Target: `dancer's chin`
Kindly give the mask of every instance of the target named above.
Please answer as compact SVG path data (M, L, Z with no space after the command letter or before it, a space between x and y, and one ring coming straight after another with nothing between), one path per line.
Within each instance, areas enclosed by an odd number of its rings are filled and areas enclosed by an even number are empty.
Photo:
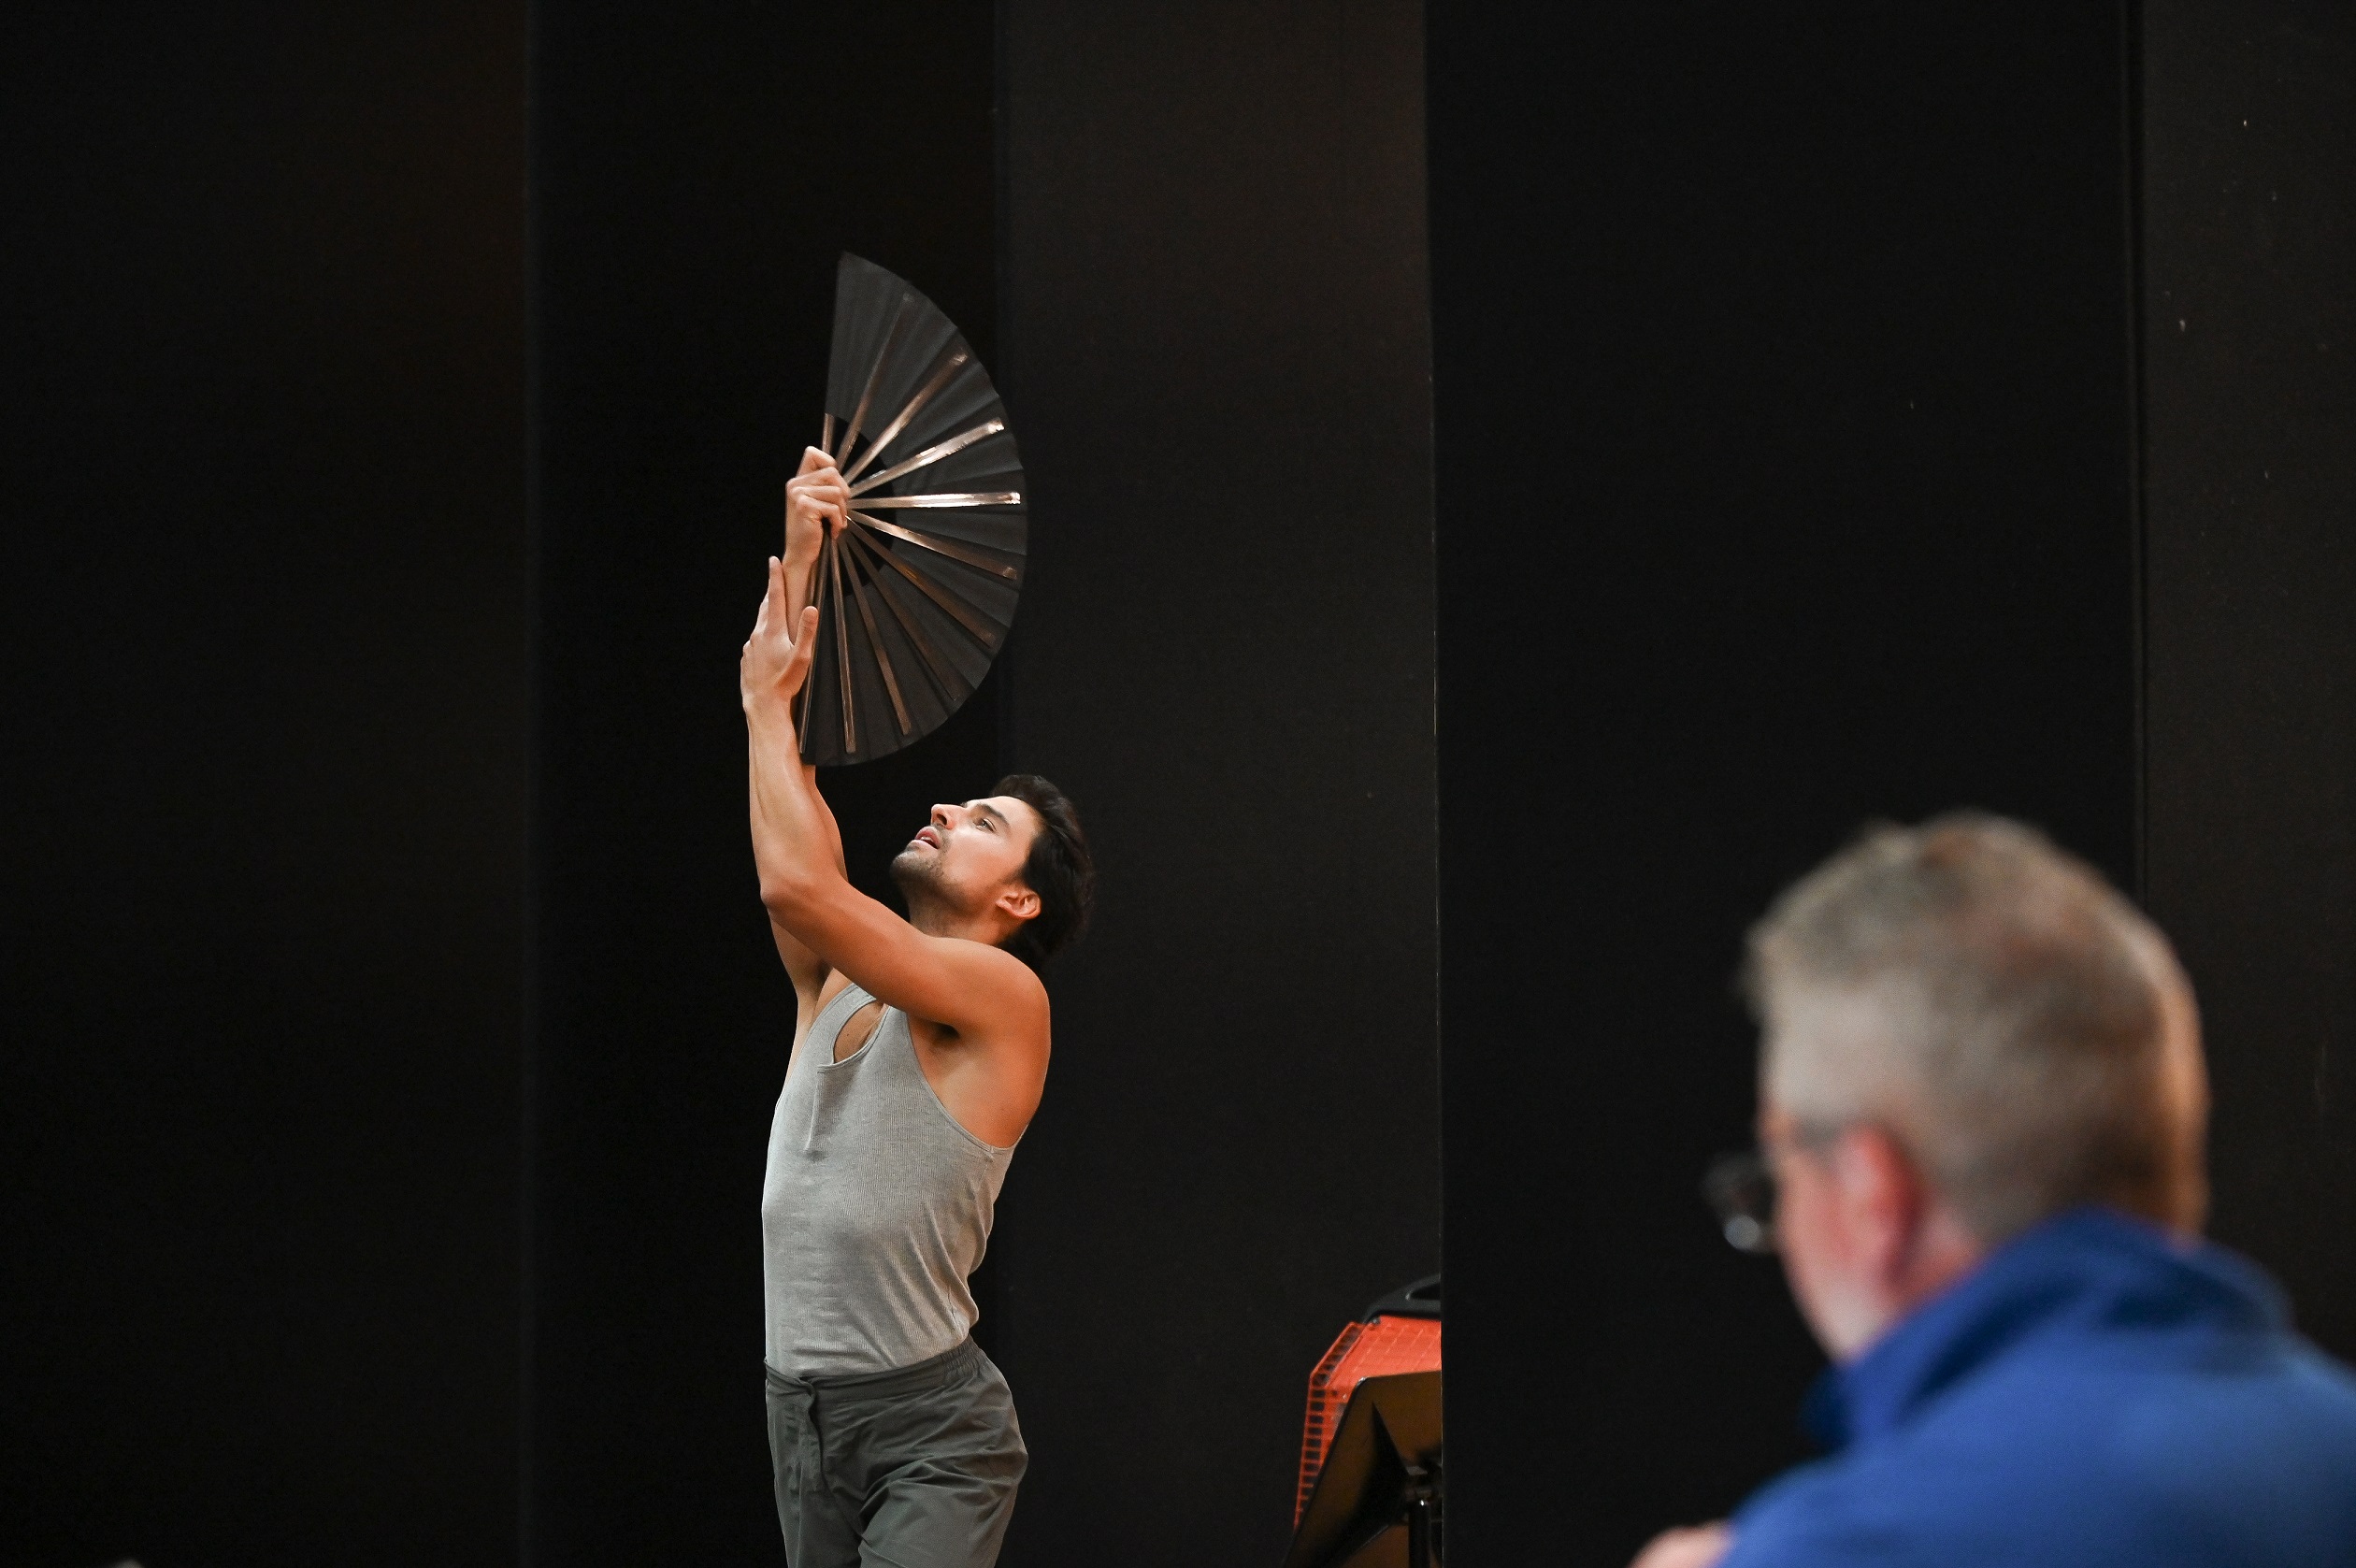
M939 868L939 853L928 848L912 845L898 854L891 863L890 873L895 884L905 892L937 885Z

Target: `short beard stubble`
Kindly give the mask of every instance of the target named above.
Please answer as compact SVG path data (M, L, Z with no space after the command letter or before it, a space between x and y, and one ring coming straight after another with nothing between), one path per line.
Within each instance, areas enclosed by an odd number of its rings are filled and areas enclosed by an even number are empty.
M941 885L938 851L928 856L918 849L903 849L892 861L889 870L892 880L907 900L912 913L922 904L939 904L946 901Z

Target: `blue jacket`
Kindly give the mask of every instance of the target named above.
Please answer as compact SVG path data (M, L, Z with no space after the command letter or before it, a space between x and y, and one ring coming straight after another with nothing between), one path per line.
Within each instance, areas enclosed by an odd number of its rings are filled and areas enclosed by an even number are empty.
M2251 1264L2214 1245L2187 1248L2160 1230L2110 1211L2085 1208L2055 1217L2003 1246L1972 1273L1903 1320L1854 1363L1829 1373L1809 1400L1809 1422L1836 1453L1771 1482L1734 1517L1735 1542L1720 1568L1960 1565L2132 1568L2356 1568L2356 1378L2291 1331L2279 1290Z

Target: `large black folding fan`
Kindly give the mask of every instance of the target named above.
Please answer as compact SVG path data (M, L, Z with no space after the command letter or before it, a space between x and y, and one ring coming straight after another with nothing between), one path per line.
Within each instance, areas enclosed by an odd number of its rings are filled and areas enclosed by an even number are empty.
M821 616L801 726L803 756L821 766L858 762L895 753L931 732L955 712L986 674L1012 624L1026 570L1027 524L1023 471L1002 404L986 372L953 323L924 295L883 267L846 252L840 263L822 448L835 457L852 494L848 526L824 545L811 584Z

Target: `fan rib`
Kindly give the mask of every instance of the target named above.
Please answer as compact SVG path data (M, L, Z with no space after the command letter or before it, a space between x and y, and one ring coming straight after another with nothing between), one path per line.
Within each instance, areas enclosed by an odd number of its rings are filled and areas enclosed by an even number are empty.
M960 545L936 539L882 519L873 517L854 509L852 517L871 528L939 554L1013 583L1020 580L1016 568L992 561L977 553Z
M837 424L836 416L828 410L824 417L820 450L831 457L835 456L834 446Z
M880 597L896 619L917 652L925 670L948 706L953 709L971 694L972 687L943 659L914 616L900 603L889 579L876 570L871 561L870 573ZM849 530L845 535L870 558L881 558L884 554L858 530Z
M849 579L855 602L862 623L869 647L875 657L902 735L911 733L912 726L898 683L893 666L881 638L875 619L861 585L855 558L844 569L843 574Z
M885 470L869 476L851 487L849 494L855 497L906 474L943 459L1006 427L1003 419L993 419L921 452L914 456Z
M849 656L848 630L844 623L840 577L840 546L830 537L827 551L828 575L831 593L839 680L841 702L844 746L846 754L855 754L857 750L855 694Z
M958 509L1023 504L1023 496L1021 492L990 492L986 493L938 493L909 496L863 497L864 504L872 509Z
M941 364L930 379L913 396L888 426L876 437L869 449L844 476L846 480L855 480L863 469L892 442L924 407L970 358L970 351L960 347Z
M996 652L997 635L976 610L960 597L914 568L887 549L873 547L879 555L928 597L987 649Z
M904 326L915 309L915 300L912 295L903 294L898 309L872 366L859 399L848 425L842 452L834 455L847 459L851 449L856 442L884 367Z
M811 676L806 676L802 685L791 699L790 708L791 718L799 740L799 751L804 761L811 760L812 740L812 729L814 714L814 697ZM796 607L793 618L795 626L798 629L802 611L820 603L823 597L825 546L822 542L821 557L814 563L806 585L806 596ZM812 673L814 676L815 663L813 649Z

